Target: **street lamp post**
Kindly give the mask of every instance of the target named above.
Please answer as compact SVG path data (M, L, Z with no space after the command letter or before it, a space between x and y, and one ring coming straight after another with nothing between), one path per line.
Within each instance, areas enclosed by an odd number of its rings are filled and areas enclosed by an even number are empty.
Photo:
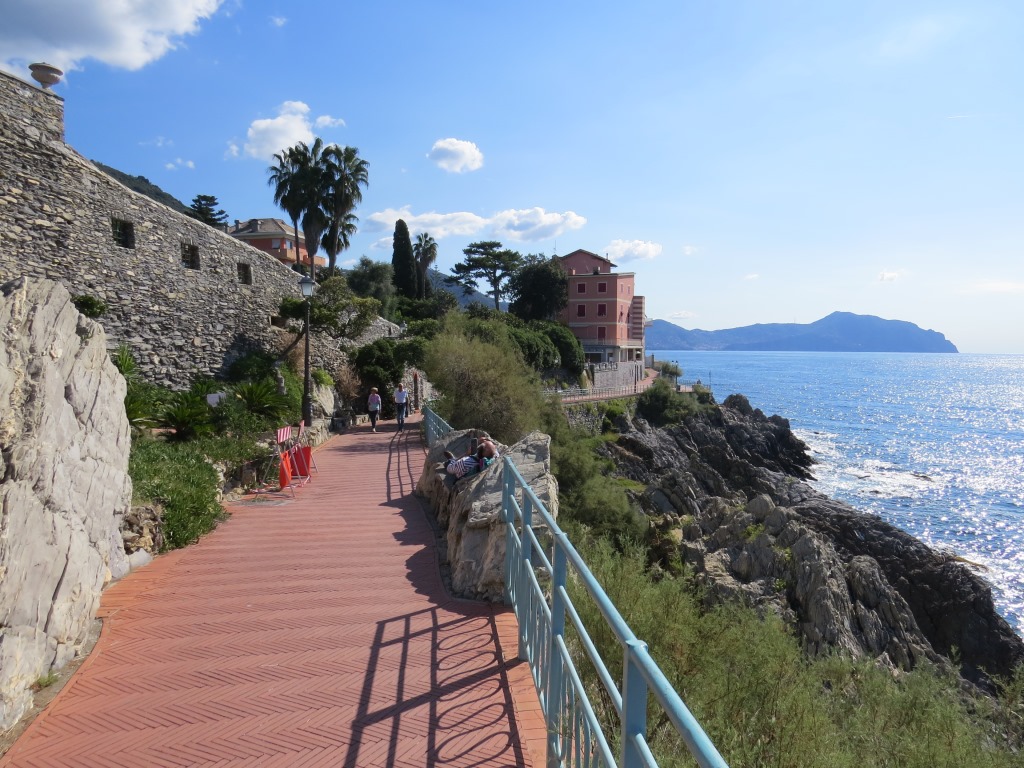
M302 404L302 418L307 428L311 428L312 416L310 363L310 301L316 285L314 279L307 275L302 277L298 284L305 301L305 316L304 329L305 341L304 364L304 386Z

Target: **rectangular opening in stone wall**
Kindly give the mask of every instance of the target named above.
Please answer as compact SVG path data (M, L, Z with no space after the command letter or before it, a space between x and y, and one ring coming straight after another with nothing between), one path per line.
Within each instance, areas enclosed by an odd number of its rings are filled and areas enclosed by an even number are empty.
M237 270L238 280L241 284L250 285L252 284L252 270L251 265L244 263L237 263Z
M198 246L186 243L181 243L181 255L182 265L189 269L200 270L200 258Z
M286 328L288 323L286 318L279 316L275 315L270 317L270 325L273 327Z
M112 233L115 244L121 247L135 249L135 239L134 226L132 223L125 220L112 217L111 219Z

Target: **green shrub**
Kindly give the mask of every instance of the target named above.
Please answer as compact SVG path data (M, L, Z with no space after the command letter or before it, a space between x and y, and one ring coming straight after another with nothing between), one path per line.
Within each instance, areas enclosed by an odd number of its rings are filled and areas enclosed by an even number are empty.
M677 392L666 380L658 378L638 397L636 409L638 414L655 426L664 426L678 423L689 416L711 407L700 403L694 394Z
M204 397L190 392L173 393L157 420L159 426L173 431L166 435L167 440L175 442L188 441L213 432L212 412Z
M248 353L236 359L227 368L227 381L232 382L239 382L249 380L258 380L273 376L275 368L276 358L267 352L258 351Z
M314 369L311 373L311 378L318 386L325 387L334 387L334 381L328 372L322 369Z
M456 429L476 428L485 430L498 441L511 445L540 425L544 401L536 375L522 363L515 347L504 333L496 332L492 342L467 333L468 323L462 323L458 317L449 316L445 331L429 343L424 365L428 378L445 396L437 405L438 412ZM483 321L474 321L477 328L485 328Z
M771 613L762 618L754 609L734 603L704 610L699 592L687 578L653 578L646 568L646 555L641 547L629 547L620 555L608 542L570 525L570 536L600 583L638 637L647 643L654 658L729 765L841 768L904 766L918 768L1008 768L1019 765L1019 757L994 734L992 721L981 718L989 709L986 698L961 692L957 675L923 664L910 673L897 675L871 661L828 656L810 661L780 619ZM610 669L622 669L622 647L600 619L595 605L576 580L569 583L575 606ZM655 708L650 715L648 736L659 765L692 765L686 749ZM590 664L583 660L579 641L570 630L567 640L601 719L617 734L617 718Z
M128 468L133 482L133 504L157 502L163 506L166 547L177 548L191 543L213 528L223 516L223 511L217 499L218 478L214 469L193 444L168 443L149 439L133 441Z
M80 313L91 319L95 319L100 317L105 314L108 308L107 304L95 297L88 295L73 295L72 302Z

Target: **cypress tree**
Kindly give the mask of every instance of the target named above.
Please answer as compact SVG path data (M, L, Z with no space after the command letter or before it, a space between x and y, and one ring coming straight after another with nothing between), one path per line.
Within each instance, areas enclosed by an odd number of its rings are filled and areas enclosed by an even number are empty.
M418 269L407 224L400 218L396 223L393 241L393 255L392 259L393 279L397 293L401 296L414 299L417 297L418 279Z

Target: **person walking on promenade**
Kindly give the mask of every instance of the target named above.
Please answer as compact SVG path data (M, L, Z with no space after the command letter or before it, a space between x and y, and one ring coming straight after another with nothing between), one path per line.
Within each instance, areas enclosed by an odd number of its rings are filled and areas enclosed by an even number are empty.
M376 427L377 421L381 408L381 398L376 387L372 387L370 393L367 406L373 432L377 431Z
M398 432L404 431L404 425L408 402L408 393L404 388L404 384L400 383L394 393L394 401L396 409L396 416L398 424Z

